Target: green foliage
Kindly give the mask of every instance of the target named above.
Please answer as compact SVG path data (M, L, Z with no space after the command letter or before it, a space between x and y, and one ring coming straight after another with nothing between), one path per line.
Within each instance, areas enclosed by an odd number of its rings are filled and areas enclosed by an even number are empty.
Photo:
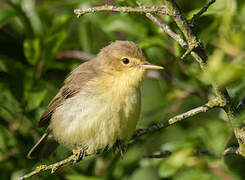
M81 174L73 174L69 175L69 174L66 176L67 180L101 180L101 178L93 177L87 177Z
M183 60L179 59L184 52L182 48L164 33L158 27L142 14L111 13L103 12L85 15L78 20L73 13L73 9L103 5L104 1L92 0L46 0L42 1L24 0L0 1L0 130L0 179L14 179L42 164L49 164L65 158L70 154L61 146L53 157L47 160L30 160L26 158L26 154L43 133L44 129L39 129L37 125L41 115L50 101L55 95L70 71L84 61L80 59L72 58L61 59L60 55L67 50L77 50L95 54L108 43L117 39L125 39L134 41L142 48L147 58L151 62L164 66L166 70L159 72L150 72L142 86L142 115L137 128L143 128L154 123L161 122L169 118L203 104L215 96L210 84L216 80L222 87L227 87L236 105L245 95L245 45L244 41L245 33L245 2L238 0L232 1L228 0L216 1L210 8L198 21L194 29L198 36L204 43L209 57L206 72L201 72L198 64L189 56ZM142 137L130 145L124 157L120 158L118 154L114 155L111 151L87 158L78 164L64 167L56 174L43 173L35 177L35 179L50 179L89 180L112 179L146 180L169 179L177 180L194 179L212 180L221 179L234 179L241 180L245 178L244 169L245 159L239 156L231 156L223 157L223 152L232 127L244 124L244 113L237 117L237 123L231 124L227 123L227 118L223 111L215 110L195 116L156 133ZM182 10L189 19L206 3L202 1L176 0ZM167 150L173 153L168 158L157 159L144 158L143 156ZM158 17L176 32L180 33L175 24L166 16ZM126 6L136 6L135 0L113 1L115 5ZM162 5L160 1L151 1L141 0L142 5ZM231 137L230 144L236 144L235 140Z
M35 65L40 57L40 40L38 39L25 39L24 44L23 42L24 52L25 56L27 60L31 65Z

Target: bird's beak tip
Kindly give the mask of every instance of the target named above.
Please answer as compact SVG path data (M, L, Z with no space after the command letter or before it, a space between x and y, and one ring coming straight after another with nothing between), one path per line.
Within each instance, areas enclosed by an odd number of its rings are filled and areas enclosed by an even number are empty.
M142 64L140 65L142 68L148 70L146 69L159 70L163 69L165 68L161 66L155 65L148 63L144 63L146 64Z

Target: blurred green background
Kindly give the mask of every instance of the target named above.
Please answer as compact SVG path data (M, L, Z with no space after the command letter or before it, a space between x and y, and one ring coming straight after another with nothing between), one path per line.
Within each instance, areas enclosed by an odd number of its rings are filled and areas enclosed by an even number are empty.
M227 87L235 105L245 96L245 2L241 0L218 0L199 20L193 29L200 39L204 42L209 59L207 73L201 73L199 66L190 56L180 61L181 56L184 52L182 48L165 34L154 24L142 14L134 14L103 12L88 14L78 20L72 11L76 8L83 8L102 5L106 3L121 6L137 6L136 2L132 0L105 1L91 0L11 0L0 2L0 180L11 179L13 180L41 164L49 164L65 158L71 153L61 146L54 155L47 160L30 160L26 158L27 153L45 130L38 128L38 122L42 113L49 102L55 95L70 71L95 54L110 42L120 38L133 41L141 47L150 62L164 66L166 70L159 72L149 72L142 85L142 115L137 128L143 128L155 123L163 121L169 118L203 104L215 96L210 84L214 80ZM80 163L61 168L54 175L49 172L42 173L31 179L98 180L106 179L111 180L156 180L160 179L179 180L205 179L240 180L245 179L245 159L237 155L229 155L224 157L222 154L227 145L236 145L235 139L228 140L233 124L228 123L226 115L222 110L215 109L183 121L156 133L146 135L131 144L123 158L111 151L99 155L88 157ZM178 0L177 2L189 20L207 1L201 0ZM171 151L172 155L166 158L158 159L145 158L144 156L164 151ZM162 21L170 26L175 32L181 33L173 22L168 16L158 16ZM141 0L142 5L162 5L162 1ZM242 116L237 119L238 124L244 120Z

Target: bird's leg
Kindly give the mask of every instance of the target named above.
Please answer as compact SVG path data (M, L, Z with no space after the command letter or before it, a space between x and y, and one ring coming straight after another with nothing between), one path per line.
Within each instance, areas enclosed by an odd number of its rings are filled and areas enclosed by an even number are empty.
M81 147L76 147L78 148L73 150L73 155L75 155L74 161L72 162L76 163L80 161L84 158L86 154L85 150Z
M126 147L121 140L117 140L116 143L117 144L115 144L118 149L120 153L120 154L122 158L126 150Z

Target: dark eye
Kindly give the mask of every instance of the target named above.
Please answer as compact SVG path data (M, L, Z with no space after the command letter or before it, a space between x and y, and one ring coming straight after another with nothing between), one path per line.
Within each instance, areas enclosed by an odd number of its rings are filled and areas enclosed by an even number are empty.
M124 64L128 64L129 63L129 59L127 58L123 58L122 61Z

